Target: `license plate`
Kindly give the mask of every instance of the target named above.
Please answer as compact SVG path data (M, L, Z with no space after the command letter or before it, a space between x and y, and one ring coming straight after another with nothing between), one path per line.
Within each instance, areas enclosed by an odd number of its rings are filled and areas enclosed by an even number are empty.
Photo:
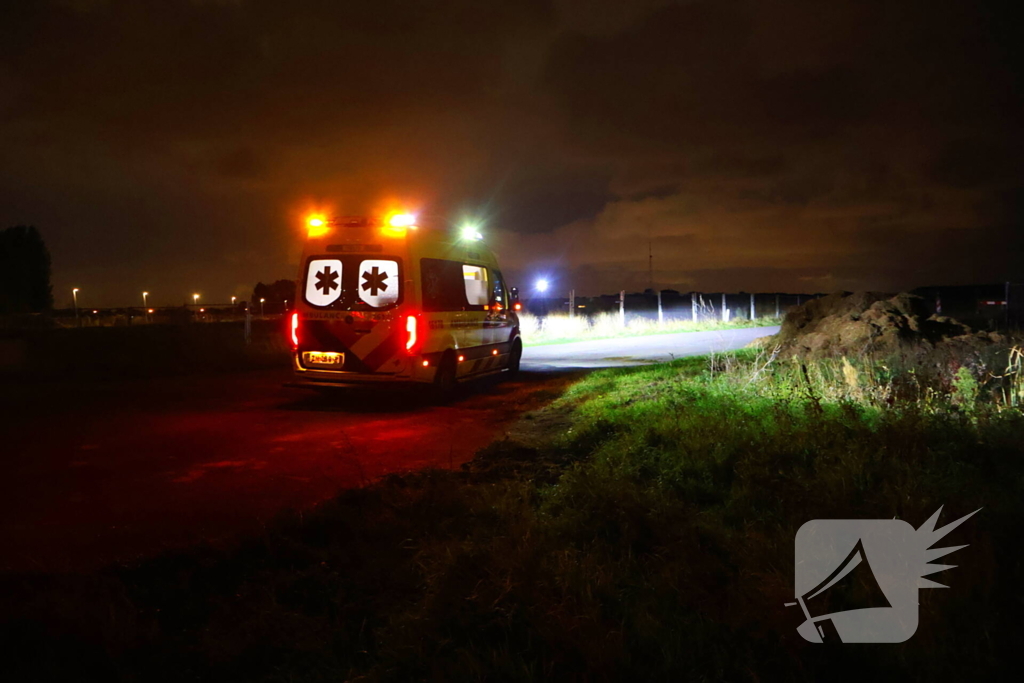
M342 366L345 354L333 352L305 352L304 359L307 365L324 366Z

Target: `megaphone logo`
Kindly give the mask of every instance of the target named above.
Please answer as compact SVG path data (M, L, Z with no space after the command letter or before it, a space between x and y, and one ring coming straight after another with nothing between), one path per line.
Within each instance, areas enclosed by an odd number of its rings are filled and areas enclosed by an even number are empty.
M916 632L918 624L918 589L947 587L922 577L956 566L928 564L933 560L965 547L965 545L932 549L934 544L977 512L973 512L939 529L934 528L941 511L941 506L918 530L902 520L811 520L798 529L795 540L795 601L785 606L800 606L806 619L796 631L809 642L892 643L907 641Z

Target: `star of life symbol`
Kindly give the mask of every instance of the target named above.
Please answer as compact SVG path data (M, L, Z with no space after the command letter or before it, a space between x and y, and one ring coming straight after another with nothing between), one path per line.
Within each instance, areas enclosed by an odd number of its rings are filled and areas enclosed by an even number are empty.
M398 262L393 260L379 259L368 259L361 262L359 267L360 279L360 298L372 307L381 308L397 302L399 293Z
M786 603L787 607L799 605L806 619L796 630L809 642L878 643L904 642L915 634L918 624L918 589L947 587L923 577L957 566L928 563L967 546L932 548L938 541L973 515L977 510L938 529L934 528L941 511L941 507L917 530L903 520L812 520L800 527L795 538L795 591L797 602Z
M338 300L341 294L342 262L337 259L315 259L310 261L307 271L305 294L306 300L311 304L317 306L327 306Z
M363 290L370 290L371 296L377 296L379 290L387 290L387 274L379 272L379 267L374 266L371 272L364 272L362 276L364 280L362 287Z
M317 279L316 288L322 290L323 295L329 295L332 289L339 288L338 281L339 273L332 271L329 265L322 271L317 273Z

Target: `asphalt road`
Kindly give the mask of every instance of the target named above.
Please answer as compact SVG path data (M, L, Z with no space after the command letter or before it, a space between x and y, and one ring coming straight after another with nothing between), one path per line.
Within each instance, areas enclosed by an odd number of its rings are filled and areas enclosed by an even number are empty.
M216 542L255 531L283 510L307 508L335 495L340 489L360 486L386 475L431 467L458 467L496 437L522 413L555 398L575 376L571 369L642 363L738 347L773 330L765 328L527 347L520 380L474 382L451 404L440 407L405 393L352 389L328 397L283 385L292 377L287 369L99 383L41 382L3 386L0 403L0 570L72 570L141 557L202 541Z

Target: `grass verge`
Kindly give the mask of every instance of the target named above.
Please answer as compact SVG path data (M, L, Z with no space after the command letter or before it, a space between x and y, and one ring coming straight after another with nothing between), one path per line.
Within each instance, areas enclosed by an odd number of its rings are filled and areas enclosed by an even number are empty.
M6 616L2 630L17 676L157 680L615 680L811 680L845 678L993 680L1007 672L1020 639L1022 559L1018 536L1024 489L1024 417L985 382L955 390L943 401L933 391L883 390L902 378L861 368L802 367L743 352L655 366L593 372L549 407L525 419L517 437L495 443L464 469L397 477L343 495L312 513L279 519L261 536L228 550L202 549L88 576L8 576L2 582ZM946 539L945 545L971 544L956 554L957 568L933 577L951 589L920 591L921 623L913 639L900 645L827 647L807 644L795 632L803 615L782 605L793 600L793 536L802 523L814 518L905 518L916 528L943 504L945 522L983 506L983 510Z

